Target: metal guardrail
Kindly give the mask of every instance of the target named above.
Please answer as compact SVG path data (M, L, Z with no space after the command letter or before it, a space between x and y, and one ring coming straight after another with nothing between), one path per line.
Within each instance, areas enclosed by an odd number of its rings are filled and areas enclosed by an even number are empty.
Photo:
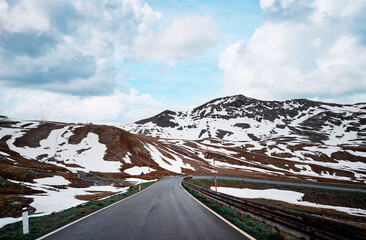
M306 213L274 206L263 204L248 200L225 194L213 191L209 189L189 183L184 178L183 184L187 187L217 202L237 211L240 214L246 215L260 221L272 226L284 232L301 239L323 239L330 240L337 239L344 240L348 239L357 240L359 239L366 240L366 229L334 220Z

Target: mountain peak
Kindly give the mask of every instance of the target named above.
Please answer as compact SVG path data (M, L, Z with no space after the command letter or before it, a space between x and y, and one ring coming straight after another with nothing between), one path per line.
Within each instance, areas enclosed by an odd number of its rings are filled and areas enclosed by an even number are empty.
M156 124L157 126L164 127L173 127L177 126L177 124L170 121L170 120L174 118L173 115L174 117L177 113L170 110L166 110L150 118L145 119L135 122L135 124L145 124L150 122Z

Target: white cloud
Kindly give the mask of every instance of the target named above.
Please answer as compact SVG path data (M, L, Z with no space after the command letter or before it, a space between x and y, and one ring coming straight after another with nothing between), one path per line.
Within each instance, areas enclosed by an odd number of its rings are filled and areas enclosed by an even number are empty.
M334 18L341 18L350 17L352 18L361 13L365 10L366 2L363 0L339 0L335 1L331 0L314 0L311 5L314 9L314 14L317 15L321 15Z
M275 0L260 0L260 4L261 8L264 8L262 9L270 7L274 4Z
M262 10L265 17L264 21L256 30L252 37L246 41L241 40L227 48L219 57L218 67L224 70L225 78L223 93L228 94L242 93L250 96L265 99L285 99L293 97L303 97L327 99L337 99L344 100L346 95L353 96L355 92L366 92L366 47L355 32L354 27L360 24L360 18L366 7L366 1L336 1L316 1L310 2L308 8L304 9L299 7L299 3L295 1L283 1L261 1Z
M8 3L4 0L0 0L0 29L2 28L7 30L11 32L22 32L30 30L45 31L49 29L50 25L49 21L48 16L39 9L37 9L36 4L37 1L32 0L20 1L15 7L11 8Z
M118 119L122 119L126 123L139 120L157 113L163 110L164 105L147 94L139 94L136 90L132 89L127 93L116 91L112 94L108 96L99 96L81 97L39 90L35 90L25 91L17 89L8 89L7 93L3 94L0 99L1 105L0 110L2 114L17 119L30 119L41 120L44 118L48 120L68 122L114 122Z
M0 0L0 81L2 85L9 87L43 89L78 95L105 95L113 92L119 80L117 72L116 61L122 62L129 54L132 41L139 33L149 31L153 27L151 23L160 19L161 14L153 10L143 0L101 1L55 0L51 2L40 0L21 0L8 4L5 0Z
M159 31L158 32L144 31L134 39L131 55L133 60L160 60L164 61L187 60L192 60L199 54L204 53L207 48L215 45L218 38L218 31L214 19L209 15L192 15L194 16L174 17L170 23Z

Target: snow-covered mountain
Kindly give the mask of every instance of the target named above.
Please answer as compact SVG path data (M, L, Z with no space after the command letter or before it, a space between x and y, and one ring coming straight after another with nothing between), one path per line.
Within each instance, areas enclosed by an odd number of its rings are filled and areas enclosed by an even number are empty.
M215 163L220 167L220 171L227 174L237 174L230 170L241 170L243 174L264 174L279 177L308 179L314 181L340 181L366 183L366 103L361 103L350 105L331 104L301 99L285 101L263 101L239 95L212 100L190 111L181 112L165 111L153 117L123 126L124 129L133 133L160 138L160 142L170 146L178 146L187 152L199 154L199 159L206 161L212 161L214 151L219 161Z
M350 105L345 105L317 102L304 99L297 99L285 101L263 101L239 95L215 99L189 111L177 112L167 110L153 117L122 126L124 129L132 133L163 138L198 140L208 138L215 138L234 141L263 141L283 139L312 143L323 143L329 145L339 145L344 144L361 146L366 144L366 103L362 103Z

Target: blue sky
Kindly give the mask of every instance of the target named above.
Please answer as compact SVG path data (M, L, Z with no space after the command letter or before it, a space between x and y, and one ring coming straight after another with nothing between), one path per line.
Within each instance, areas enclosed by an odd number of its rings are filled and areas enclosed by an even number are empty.
M127 63L127 66L121 64L121 73L122 79L126 80L123 76L125 73L124 68L127 68L129 73L128 86L134 88L140 92L147 92L163 102L168 103L172 101L175 108L197 105L221 96L223 73L217 66L217 58L220 53L224 51L227 46L243 38L250 38L256 27L260 24L261 18L261 12L259 2L254 0L246 1L176 1L172 0L168 1L146 1L152 8L162 13L162 18L159 28L166 26L176 16L188 16L193 14L200 15L209 15L214 18L219 34L216 45L205 50L202 54L195 56L193 60L185 60L175 62L173 67L167 67L165 61L147 61Z
M19 119L42 119L72 122L127 123L151 116L166 109L179 110L189 109L217 97L238 94L265 100L285 100L295 98L303 98L340 103L366 102L366 94L366 1L338 0L311 0L307 1L285 0L234 0L230 1L156 0L98 0L92 1L58 0L50 1L34 0L0 1L0 114Z

